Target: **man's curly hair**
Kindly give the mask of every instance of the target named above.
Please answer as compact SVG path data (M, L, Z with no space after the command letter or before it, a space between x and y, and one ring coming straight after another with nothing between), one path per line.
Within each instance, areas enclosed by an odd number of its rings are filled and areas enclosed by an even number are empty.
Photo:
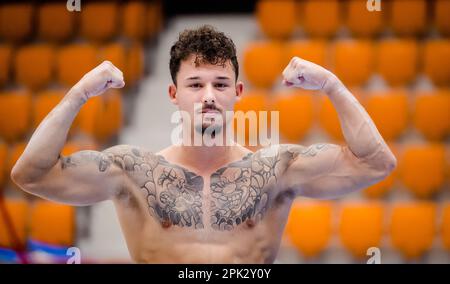
M213 26L205 25L193 30L187 29L181 32L178 39L171 48L170 53L170 71L173 82L177 85L176 76L179 70L181 62L193 54L196 56L195 61L196 66L207 63L208 64L225 66L227 59L231 61L237 80L239 71L239 67L236 55L236 48L232 40L223 33L218 31Z

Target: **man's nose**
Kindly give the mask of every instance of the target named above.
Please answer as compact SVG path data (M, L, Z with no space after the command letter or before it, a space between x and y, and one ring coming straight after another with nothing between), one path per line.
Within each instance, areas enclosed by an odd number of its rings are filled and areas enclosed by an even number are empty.
M203 95L202 102L205 104L214 104L216 99L213 90L209 87L208 86L205 90L204 97Z

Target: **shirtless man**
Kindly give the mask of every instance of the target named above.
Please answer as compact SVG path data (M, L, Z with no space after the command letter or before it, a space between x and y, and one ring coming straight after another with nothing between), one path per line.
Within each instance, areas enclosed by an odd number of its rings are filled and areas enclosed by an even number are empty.
M293 199L298 196L325 199L337 198L373 184L385 178L396 166L396 160L365 110L334 74L316 64L294 57L283 72L283 85L323 91L331 100L338 114L346 142L345 146L322 143L308 146L296 145L278 145L252 152L239 145L225 146L171 146L157 153L152 153L142 148L126 145L118 145L102 151L81 151L65 157L60 154L65 143L68 131L76 115L89 98L99 95L110 88L124 87L122 72L108 62L104 62L83 77L41 123L32 136L24 152L15 165L11 174L13 181L29 193L57 202L81 206L108 200L113 200L132 260L139 263L272 263L276 257L284 227ZM238 80L238 65L234 43L222 33L208 26L193 30L185 30L171 49L170 69L173 82L168 89L170 100L180 109L194 116L194 103L201 103L202 107L199 111L204 118L200 125L189 125L193 131L203 131L217 121L213 117L224 116L225 111L231 111L243 92L243 83ZM215 125L220 131L221 125Z

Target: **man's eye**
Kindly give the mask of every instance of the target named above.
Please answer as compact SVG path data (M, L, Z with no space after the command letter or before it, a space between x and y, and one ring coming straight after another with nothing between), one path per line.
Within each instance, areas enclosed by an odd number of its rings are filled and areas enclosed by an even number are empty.
M190 87L195 88L200 88L201 86L201 85L197 83L195 84L190 85Z
M220 88L224 88L228 86L225 84L216 84L216 87Z

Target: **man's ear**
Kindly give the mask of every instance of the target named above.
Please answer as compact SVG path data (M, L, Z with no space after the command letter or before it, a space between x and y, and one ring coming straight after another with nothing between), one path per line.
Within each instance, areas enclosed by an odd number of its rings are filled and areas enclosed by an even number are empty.
M236 84L236 96L237 100L241 100L240 99L243 93L244 85L242 81L238 81Z
M169 97L172 103L176 105L178 104L177 97L177 89L176 85L172 83L172 84L169 85L168 91Z

